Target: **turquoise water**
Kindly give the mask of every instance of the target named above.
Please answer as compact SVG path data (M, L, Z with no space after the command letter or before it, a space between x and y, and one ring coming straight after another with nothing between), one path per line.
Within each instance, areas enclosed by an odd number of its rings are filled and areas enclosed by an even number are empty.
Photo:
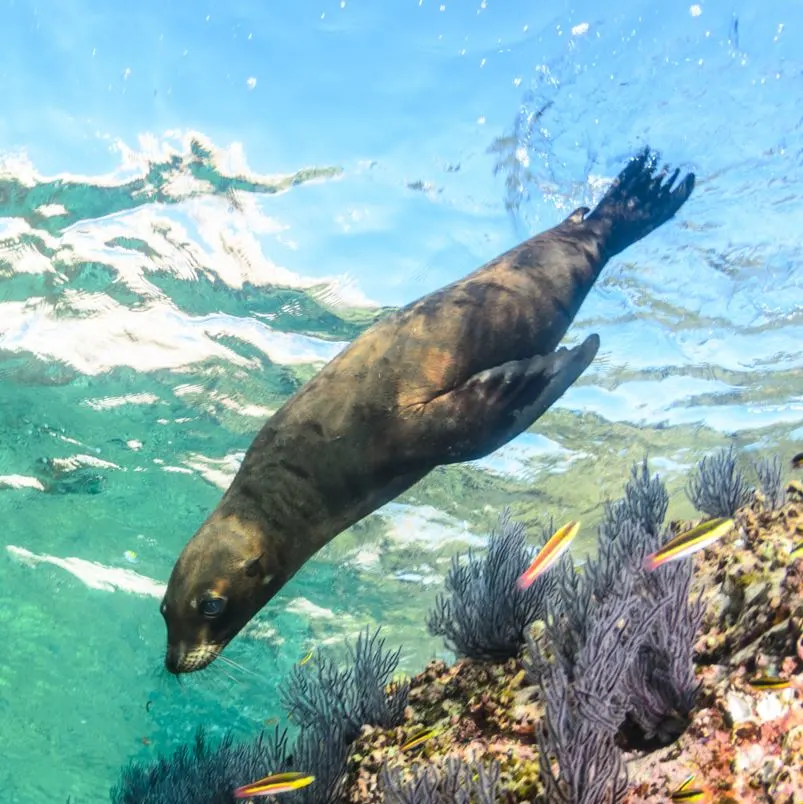
M203 723L214 733L231 727L246 737L279 712L275 686L312 645L339 644L366 625L382 625L410 672L444 650L424 632L424 616L454 551L481 543L503 504L524 518L579 516L592 527L605 496L620 493L629 464L646 452L673 492L670 513L685 514L684 474L700 455L732 440L752 455L799 452L803 441L803 144L801 111L803 11L782 2L619 2L604 12L598 3L405 2L323 2L162 4L146 1L126 10L96 4L5 3L0 70L0 390L0 579L0 801L105 801L122 763L170 750ZM438 471L409 493L340 537L310 563L226 653L242 667L220 665L177 683L161 671L164 631L157 604L176 554L216 502L265 417L387 306L399 305L452 280L597 196L630 155L646 141L698 175L698 190L678 218L609 265L573 327L571 341L599 331L603 345L596 363L532 431L480 463Z

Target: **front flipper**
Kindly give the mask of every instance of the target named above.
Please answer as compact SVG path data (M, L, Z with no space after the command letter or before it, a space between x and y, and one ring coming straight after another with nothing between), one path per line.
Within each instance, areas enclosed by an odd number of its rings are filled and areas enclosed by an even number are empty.
M434 459L439 465L483 458L527 429L556 402L592 362L599 348L599 337L595 334L590 336L579 346L571 349L561 348L549 354L518 361L512 361L476 374L461 385L425 404L418 414L423 418L415 434L416 443L410 445L411 452Z

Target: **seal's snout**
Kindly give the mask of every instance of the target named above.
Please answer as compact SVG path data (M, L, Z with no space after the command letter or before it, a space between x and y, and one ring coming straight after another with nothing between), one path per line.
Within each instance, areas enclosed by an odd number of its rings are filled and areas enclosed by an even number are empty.
M184 652L179 646L173 645L168 645L166 651L164 664L166 669L172 674L177 675L182 672L182 667Z
M165 655L165 668L174 675L189 673L204 669L218 656L224 645L207 643L190 647L182 642L177 643L168 643Z

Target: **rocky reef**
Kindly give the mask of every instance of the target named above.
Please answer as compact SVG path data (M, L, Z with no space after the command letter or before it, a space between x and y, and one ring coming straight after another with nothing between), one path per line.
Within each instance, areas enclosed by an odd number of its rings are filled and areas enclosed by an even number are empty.
M665 802L688 775L695 774L694 786L704 787L708 802L772 802L776 804L803 803L803 560L789 560L790 551L803 540L803 488L790 486L788 502L776 510L766 510L760 497L736 513L733 535L695 557L691 594L703 602L702 626L694 648L695 675L700 687L685 731L668 745L627 750L625 735L619 735L627 777L627 790L616 802ZM405 723L392 731L365 726L349 758L349 802L430 802L440 798L389 793L384 767L396 768L396 778L414 782L428 767L441 768L447 756L474 763L496 763L499 770L494 802L550 802L564 799L545 797L536 733L544 711L537 684L528 679L520 657L499 663L463 658L451 667L435 661L412 680ZM753 689L749 679L765 671L776 672L793 682L781 692ZM400 746L425 728L436 731L416 752L400 751ZM671 523L675 532L692 525L688 523ZM584 799L601 803L609 798Z
M299 770L316 775L316 784L280 798L299 804L452 804L543 804L608 804L665 801L690 775L700 794L689 801L803 803L803 559L798 548L803 540L803 486L798 479L784 484L779 460L756 464L757 488L749 487L732 449L702 461L689 481L688 495L700 512L734 519L730 532L704 551L647 572L644 557L696 522L664 522L669 498L658 476L650 476L646 461L634 466L623 497L607 505L596 554L579 567L568 555L523 593L512 582L535 555L522 527L503 514L485 552L454 561L428 624L460 657L452 666L434 661L409 681L394 677L399 653L387 653L377 635L362 635L350 653L351 665L341 670L323 653L295 671L282 694L286 711L300 731L293 749L280 728L248 745L187 748L151 767L130 765L111 797L116 802L230 802L234 779L241 784L273 771ZM790 682L782 688L754 681L778 676Z

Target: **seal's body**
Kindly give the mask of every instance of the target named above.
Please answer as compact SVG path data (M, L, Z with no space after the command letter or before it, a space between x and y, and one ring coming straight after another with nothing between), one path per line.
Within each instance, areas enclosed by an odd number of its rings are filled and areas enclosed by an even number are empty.
M250 447L237 474L215 510L188 543L173 569L162 607L168 630L167 668L176 674L204 668L311 556L343 530L400 494L437 466L484 457L528 428L565 392L593 360L600 342L594 334L574 349L557 348L606 261L671 218L690 195L695 181L692 173L673 189L678 170L666 181L666 172L655 173L655 156L646 150L624 169L593 212L581 207L555 228L530 239L471 274L391 314L363 332L268 420Z

